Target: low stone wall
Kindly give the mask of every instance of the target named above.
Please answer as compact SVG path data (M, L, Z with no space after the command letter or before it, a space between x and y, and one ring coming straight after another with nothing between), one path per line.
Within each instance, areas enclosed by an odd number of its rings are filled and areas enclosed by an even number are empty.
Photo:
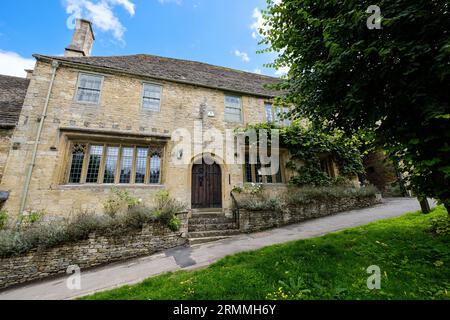
M337 199L326 203L324 202L313 202L297 206L290 206L286 207L281 211L250 211L243 209L240 210L239 222L240 232L253 232L285 225L297 223L306 220L330 215L349 210L373 206L381 201L378 197L368 197L366 198L347 198Z
M42 279L52 275L62 274L66 273L67 267L71 265L78 265L81 269L93 267L108 263L152 254L159 251L186 244L188 224L187 213L183 213L178 215L183 224L178 232L171 231L163 225L157 223L147 225L141 230L137 230L118 237L110 237L91 234L87 240L43 250L35 249L23 255L7 258L0 260L0 289L34 280Z

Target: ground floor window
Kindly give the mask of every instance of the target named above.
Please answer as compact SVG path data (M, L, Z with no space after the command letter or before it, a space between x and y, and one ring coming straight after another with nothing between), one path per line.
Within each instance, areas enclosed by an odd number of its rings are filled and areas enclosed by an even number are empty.
M266 167L270 169L270 165L262 165L258 155L257 159L256 164L250 164L250 158L247 152L245 156L244 173L244 181L250 183L283 183L283 179L281 169L281 162L280 167L276 172L272 172L272 175L262 175L262 167Z
M70 164L68 167L68 174L67 183L73 184L161 184L162 147L158 146L150 146L94 143L84 142L72 142L70 148Z

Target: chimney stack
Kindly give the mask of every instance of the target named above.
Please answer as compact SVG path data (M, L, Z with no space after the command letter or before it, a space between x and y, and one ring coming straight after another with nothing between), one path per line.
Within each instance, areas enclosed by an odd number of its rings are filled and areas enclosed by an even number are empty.
M81 57L90 56L93 45L95 39L91 22L87 20L81 19L76 19L76 26L73 37L72 42L65 50L64 57Z

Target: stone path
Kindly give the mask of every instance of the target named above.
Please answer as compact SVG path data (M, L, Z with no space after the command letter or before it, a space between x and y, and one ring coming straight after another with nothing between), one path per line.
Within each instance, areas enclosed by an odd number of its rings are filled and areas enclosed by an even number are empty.
M373 221L398 216L408 212L420 210L420 206L415 199L401 198L385 199L382 204L366 209L348 211L335 215L308 221L302 223L253 234L235 236L231 238L211 243L171 249L161 253L146 257L134 259L126 262L116 263L82 272L81 281L82 290L69 290L66 285L68 276L64 276L15 288L0 292L0 300L43 299L57 300L62 299L70 299L92 293L121 286L127 284L135 284L147 278L166 272L180 270L187 270L204 267L228 255L244 251L253 250L279 243L319 236L328 233L365 224Z

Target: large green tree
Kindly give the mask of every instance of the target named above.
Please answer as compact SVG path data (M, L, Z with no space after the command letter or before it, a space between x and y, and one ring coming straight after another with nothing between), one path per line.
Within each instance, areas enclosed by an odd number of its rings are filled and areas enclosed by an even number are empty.
M376 143L390 153L391 157L401 161L404 170L408 173L412 188L418 196L430 196L439 199L450 212L450 5L448 0L341 0L286 0L273 2L268 0L268 8L263 14L267 23L261 32L268 49L280 53L273 66L278 67L289 66L290 70L280 87L286 91L280 102L294 105L294 114L352 134L363 131L372 133ZM377 5L381 10L381 29L369 29L367 23L372 13L366 12L370 5Z

